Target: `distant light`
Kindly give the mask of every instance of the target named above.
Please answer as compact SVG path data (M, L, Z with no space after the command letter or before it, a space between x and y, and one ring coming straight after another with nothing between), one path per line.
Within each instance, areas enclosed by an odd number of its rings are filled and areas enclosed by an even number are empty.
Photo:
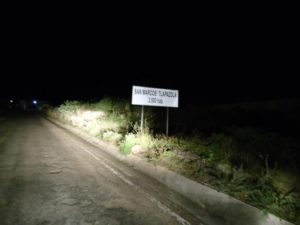
M13 100L10 100L10 103L13 103Z
M37 101L35 100L33 100L33 104L37 104Z

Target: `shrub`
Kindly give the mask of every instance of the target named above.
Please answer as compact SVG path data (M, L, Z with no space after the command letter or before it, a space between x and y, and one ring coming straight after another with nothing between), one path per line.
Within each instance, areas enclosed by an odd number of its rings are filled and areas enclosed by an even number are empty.
M138 143L137 139L135 134L130 133L126 135L124 140L120 147L122 153L125 154L130 154L131 152L131 148Z
M102 136L103 140L111 142L117 144L115 143L119 143L122 138L122 135L116 132L112 131L108 131L104 132Z
M131 148L135 145L139 145L143 148L145 149L149 149L153 147L154 143L154 139L152 138L150 134L145 133L141 134L141 133L136 134L130 133L126 135L125 138L120 147L121 147L121 152L125 154L129 154L131 152Z

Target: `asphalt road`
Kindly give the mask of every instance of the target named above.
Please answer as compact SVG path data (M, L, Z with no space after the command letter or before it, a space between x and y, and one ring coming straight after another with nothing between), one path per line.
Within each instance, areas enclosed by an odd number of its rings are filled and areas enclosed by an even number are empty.
M155 225L176 224L186 225L191 224L209 224L213 225L224 224L216 218L211 217L205 210L155 180L144 175L101 150L37 115L19 115L0 122L0 225L6 225L10 224L17 225L78 225L117 225L121 224L132 225L144 225L151 224Z

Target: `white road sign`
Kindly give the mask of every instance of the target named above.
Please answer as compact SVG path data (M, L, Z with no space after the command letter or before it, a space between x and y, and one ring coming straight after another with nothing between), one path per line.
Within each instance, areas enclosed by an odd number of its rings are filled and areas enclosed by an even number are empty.
M132 91L132 104L135 105L157 106L166 107L173 107L178 108L179 92L178 90L173 90L156 88L137 86L133 86Z

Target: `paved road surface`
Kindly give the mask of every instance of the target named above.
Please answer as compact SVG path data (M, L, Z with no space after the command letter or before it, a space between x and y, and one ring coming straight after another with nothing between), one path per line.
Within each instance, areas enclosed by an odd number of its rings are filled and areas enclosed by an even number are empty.
M224 224L216 219L212 219L209 214L188 200L163 185L115 159L106 153L37 115L19 115L0 122L0 225L46 225L50 224L57 225L117 225L121 224L132 225L146 225L151 224L155 225L178 224L184 225L191 224Z

